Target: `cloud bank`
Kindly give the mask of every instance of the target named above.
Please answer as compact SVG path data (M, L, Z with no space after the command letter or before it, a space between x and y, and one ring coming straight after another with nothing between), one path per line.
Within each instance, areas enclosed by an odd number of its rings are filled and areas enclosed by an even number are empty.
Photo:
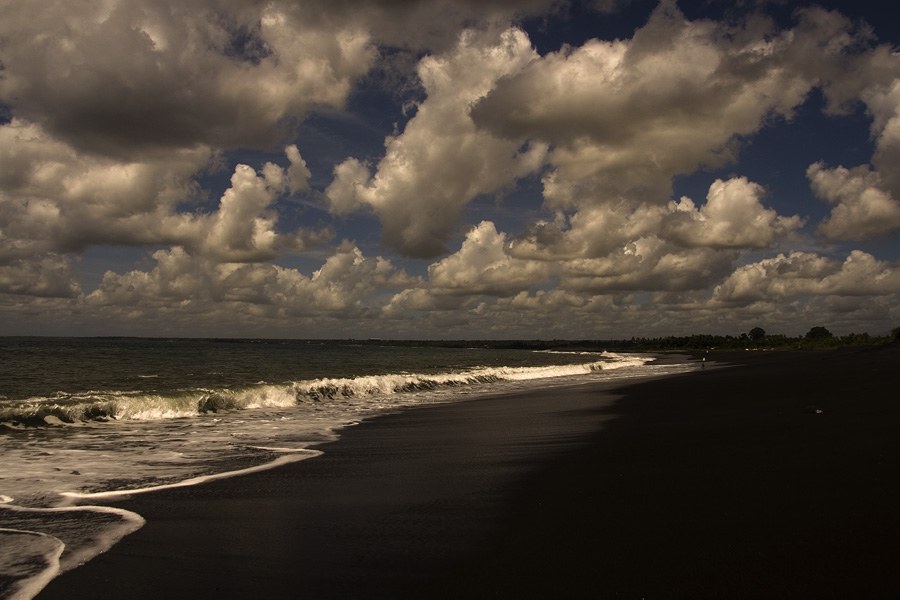
M295 337L613 337L708 332L734 333L758 325L800 334L814 324L880 334L900 322L900 173L900 55L862 22L816 6L800 7L787 26L754 9L726 22L686 17L673 0L663 0L636 29L614 38L560 36L556 47L539 51L531 36L566 24L570 3L545 1L343 2L151 2L147 0L96 0L75 4L1 1L0 46L0 317L9 333L233 335ZM840 163L848 153L808 146L802 166L774 156L767 171L743 161L761 135L788 135L801 120L864 117L871 149L864 161ZM322 115L346 115L384 131L380 153L362 152L338 126L328 132L329 154L343 150L343 158L328 164L299 132ZM581 6L601 19L633 8L629 3L604 2ZM373 89L366 77L377 71L404 89ZM799 185L771 189L767 173L782 173Z

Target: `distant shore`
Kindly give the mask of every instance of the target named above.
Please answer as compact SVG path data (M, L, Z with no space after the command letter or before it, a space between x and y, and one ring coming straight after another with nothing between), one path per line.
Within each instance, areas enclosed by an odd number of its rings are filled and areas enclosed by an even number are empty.
M323 456L270 471L122 500L115 505L143 514L148 523L105 554L51 582L37 598L463 598L587 597L596 598L886 598L900 588L900 516L895 505L900 493L900 402L900 348L888 345L873 349L784 352L709 352L706 369L672 377L531 391L412 410L377 418L345 431L337 442L319 446Z
M643 337L624 339L535 339L531 340L519 339L459 339L321 338L300 339L292 338L208 338L163 336L155 337L125 336L65 337L57 338L41 336L0 336L8 340L53 339L139 340L208 342L239 344L305 344L313 346L346 346L458 348L576 352L602 352L651 353L729 351L755 350L760 351L827 350L882 346L897 341L900 329L880 335L859 334L833 335L824 328L816 327L825 335L811 338L810 335L788 336L781 334L769 335L760 329L762 335L744 333L737 335L694 334L685 336Z

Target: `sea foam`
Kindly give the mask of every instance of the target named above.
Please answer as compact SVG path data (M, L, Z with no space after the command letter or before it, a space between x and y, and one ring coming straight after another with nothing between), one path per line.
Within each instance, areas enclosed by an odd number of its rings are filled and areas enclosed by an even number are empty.
M121 509L101 506L84 506L64 508L29 508L3 504L0 508L0 599L30 600L58 574L79 566L106 551L124 537L143 526L144 519L135 513Z
M37 532L0 528L0 598L7 600L30 600L58 574L60 569L59 559L65 547L64 543L55 537Z
M15 404L0 407L0 422L8 427L50 426L119 420L155 420L181 418L228 411L262 408L285 408L300 403L380 396L506 381L525 381L581 375L643 365L649 358L602 352L600 360L571 364L515 367L479 367L436 373L393 373L337 378L323 378L276 384L262 383L238 388L204 389L188 389L166 394L92 390L77 394L58 393L49 398L31 398Z

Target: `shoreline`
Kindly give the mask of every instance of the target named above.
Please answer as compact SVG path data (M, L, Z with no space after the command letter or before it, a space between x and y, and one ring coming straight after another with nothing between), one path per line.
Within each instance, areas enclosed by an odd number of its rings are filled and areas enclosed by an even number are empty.
M418 408L376 418L344 431L338 441L316 446L324 455L263 472L108 503L141 514L148 523L104 554L50 582L36 598L173 597L212 598L273 597L533 597L537 592L599 597L784 597L791 595L856 598L897 589L899 523L894 511L897 461L897 348L866 351L710 353L709 360L728 367L662 378L541 390ZM807 405L821 406L822 414L805 413Z
M900 590L900 519L895 508L900 489L896 473L900 471L900 405L895 395L900 379L900 346L825 351L751 352L709 352L709 358L724 368L627 386L616 408L618 418L563 460L550 460L516 500L511 528L457 576L509 598L550 594L575 597L646 598L883 598ZM463 588L448 581L444 598L452 598Z

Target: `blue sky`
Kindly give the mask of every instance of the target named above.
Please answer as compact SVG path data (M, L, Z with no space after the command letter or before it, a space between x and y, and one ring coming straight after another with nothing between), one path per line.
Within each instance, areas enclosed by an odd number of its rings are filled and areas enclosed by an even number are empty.
M706 333L739 334L755 326L793 336L821 324L838 333L884 333L900 324L900 55L895 10L888 2L549 0L294 2L103 0L72 3L0 1L0 295L0 332L11 335L169 335L229 337L608 338Z

